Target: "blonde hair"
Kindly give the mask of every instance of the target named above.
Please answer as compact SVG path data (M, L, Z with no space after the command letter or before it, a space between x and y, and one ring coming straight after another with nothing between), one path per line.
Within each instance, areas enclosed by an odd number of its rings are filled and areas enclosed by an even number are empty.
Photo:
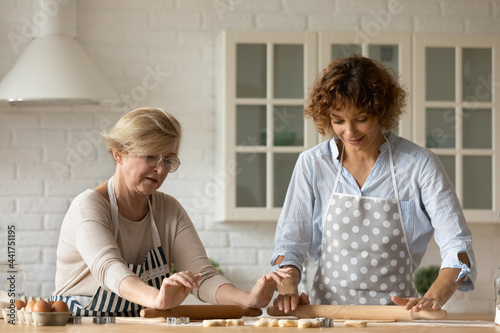
M151 155L159 153L168 148L173 146L177 153L179 148L181 136L181 125L172 115L162 109L149 107L143 107L131 111L122 117L108 133L103 133L102 135L108 147L108 152L112 155L114 149L127 153L142 155Z

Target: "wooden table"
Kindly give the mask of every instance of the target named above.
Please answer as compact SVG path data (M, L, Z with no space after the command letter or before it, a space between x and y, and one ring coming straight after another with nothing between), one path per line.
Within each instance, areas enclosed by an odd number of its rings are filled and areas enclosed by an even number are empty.
M168 326L164 324L152 323L140 323L117 319L116 323L111 325L97 325L92 323L90 318L86 318L82 324L70 324L61 327L51 326L44 326L12 325L0 322L0 332L10 333L33 332L51 332L92 333L107 332L111 333L126 332L136 332L159 333L169 332L178 333L194 333L202 331L206 333L265 333L316 332L348 333L363 332L395 332L420 332L431 333L444 332L449 333L451 329L453 333L500 332L500 327L493 324L493 314L449 314L447 321L422 321L370 324L364 328L350 328L336 322L334 328L309 329L262 327L255 327L250 325L227 327L203 327L198 324Z

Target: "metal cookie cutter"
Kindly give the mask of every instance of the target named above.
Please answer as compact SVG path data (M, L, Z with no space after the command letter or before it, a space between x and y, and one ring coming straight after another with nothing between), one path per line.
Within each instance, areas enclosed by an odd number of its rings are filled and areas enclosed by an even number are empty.
M333 318L317 318L315 319L321 322L321 327L334 327L334 322Z
M174 325L185 324L189 324L189 317L167 317L166 320L168 325Z
M105 324L103 325L110 324L114 324L115 322L115 317L93 317L93 323L96 324Z

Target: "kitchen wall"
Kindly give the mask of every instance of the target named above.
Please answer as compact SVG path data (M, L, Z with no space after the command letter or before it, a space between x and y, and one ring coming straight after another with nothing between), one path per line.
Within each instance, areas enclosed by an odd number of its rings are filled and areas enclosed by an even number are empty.
M226 276L242 288L249 290L258 277L269 270L270 255L273 247L274 223L214 223L213 198L207 190L214 180L216 74L215 63L215 38L221 30L359 31L368 25L381 31L450 34L500 34L500 0L200 0L87 0L78 2L78 38L99 67L119 93L122 105L93 106L11 107L6 104L0 104L0 261L6 259L6 230L9 225L16 225L16 258L28 274L28 295L49 295L54 288L55 256L60 224L71 201L77 194L106 180L113 174L113 165L99 136L100 130L108 128L125 112L140 106L159 106L172 112L184 126L184 137L180 154L182 165L178 172L168 176L162 190L177 197L188 211L210 256L219 262ZM500 224L471 224L479 273L475 292L457 293L447 306L450 311L493 312L493 276L500 263ZM37 24L34 1L0 0L0 77L4 76L24 49ZM422 264L440 264L439 250L432 242ZM398 14L388 14L390 6L398 6Z

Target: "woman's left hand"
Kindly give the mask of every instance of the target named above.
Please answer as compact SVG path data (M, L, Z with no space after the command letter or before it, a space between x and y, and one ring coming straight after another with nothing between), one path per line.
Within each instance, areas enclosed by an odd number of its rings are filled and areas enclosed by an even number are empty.
M439 302L431 298L417 298L415 297L405 298L397 296L394 296L390 299L397 305L403 306L405 310L412 310L416 312L423 310L440 310L442 306Z
M155 308L161 310L168 309L181 304L191 291L194 288L199 289L198 281L201 275L199 274L194 274L188 271L180 272L174 274L168 278L164 278L162 285L156 299Z
M263 308L269 304L273 296L276 289L277 285L282 285L283 280L291 277L291 268L280 268L266 275L264 275L259 279L250 292L248 299L248 307L257 308Z

